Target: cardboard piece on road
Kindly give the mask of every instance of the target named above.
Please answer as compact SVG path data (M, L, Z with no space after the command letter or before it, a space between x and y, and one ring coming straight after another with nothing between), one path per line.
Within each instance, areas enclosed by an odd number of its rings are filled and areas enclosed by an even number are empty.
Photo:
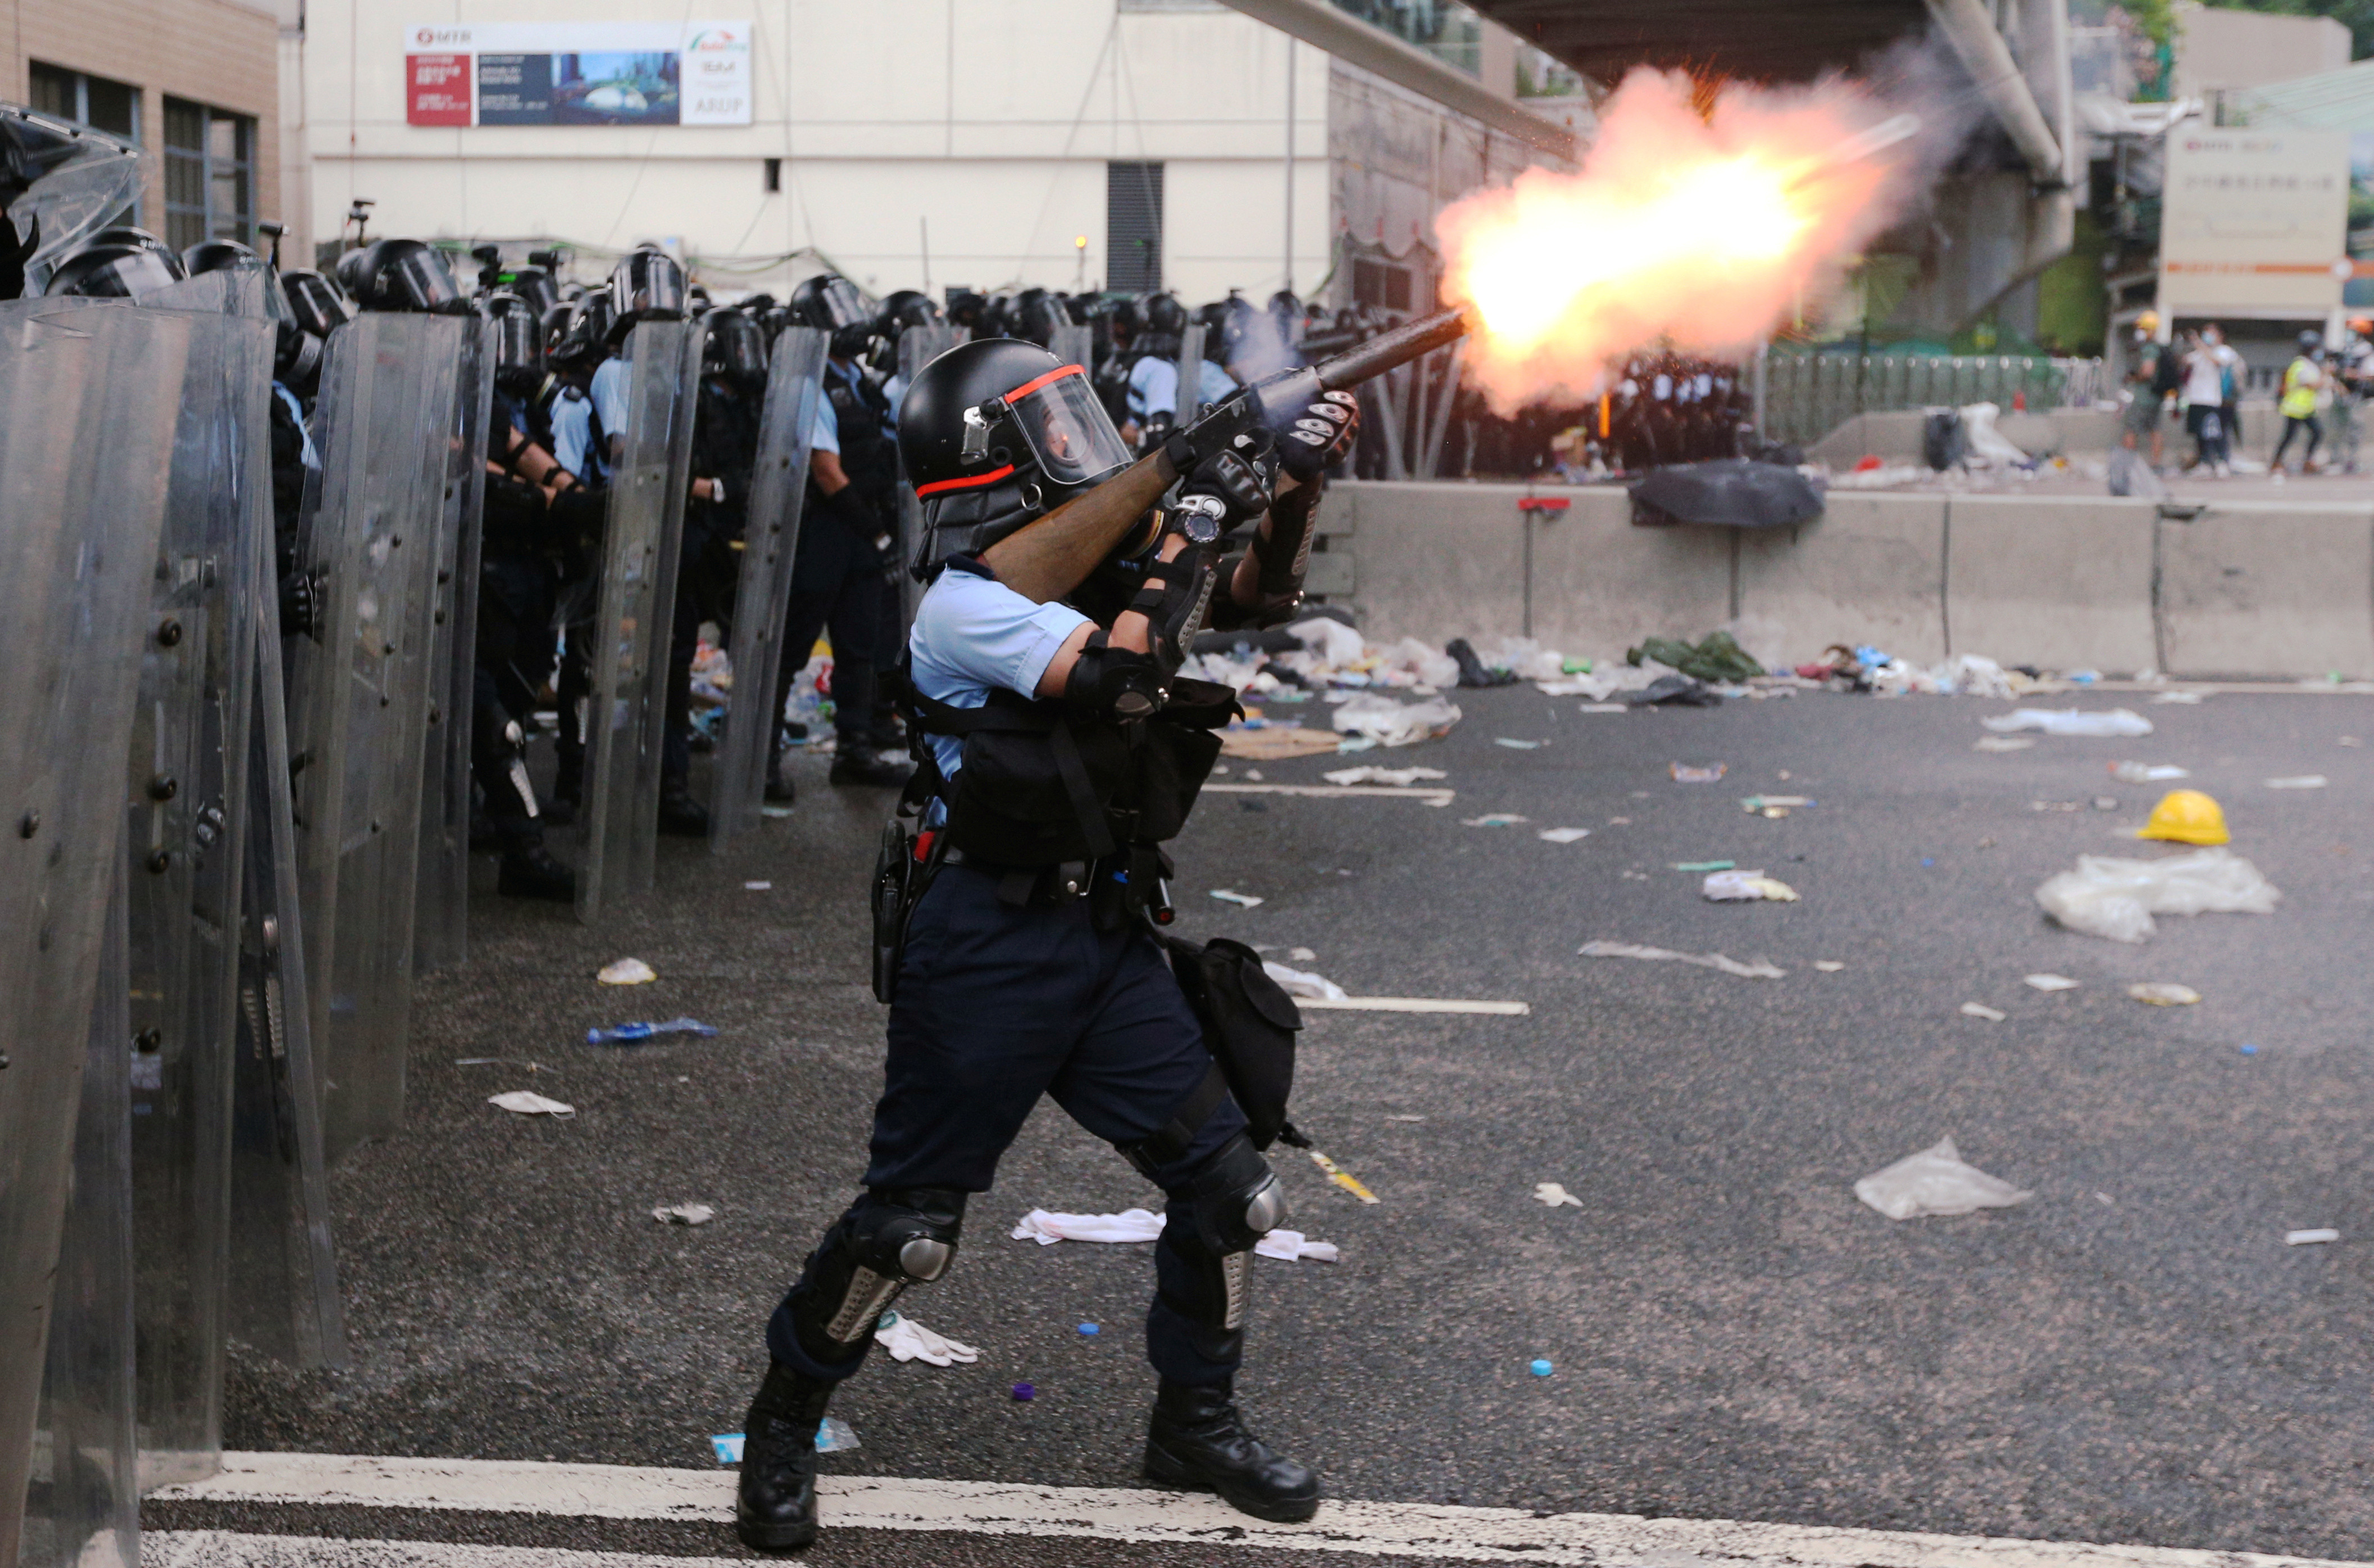
M1498 1015L1524 1015L1530 1013L1530 1005L1522 1001L1348 996L1337 1000L1301 997L1295 1000L1301 1010L1333 1010Z
M1338 752L1341 738L1333 731L1297 726L1276 726L1259 729L1230 729L1221 731L1221 748L1224 755L1261 761L1276 760Z

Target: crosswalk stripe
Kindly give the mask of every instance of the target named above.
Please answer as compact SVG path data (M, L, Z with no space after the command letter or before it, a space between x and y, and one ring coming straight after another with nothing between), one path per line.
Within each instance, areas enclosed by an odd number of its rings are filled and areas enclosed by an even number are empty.
M1206 1496L1141 1490L837 1476L820 1481L825 1527L932 1531L1310 1550L1598 1568L2363 1568L2310 1559L2153 1547L2039 1541L1745 1522L1576 1513L1541 1516L1521 1510L1352 1501L1326 1503L1310 1525L1266 1525ZM330 1505L708 1523L732 1519L734 1476L729 1472L557 1463L230 1452L219 1476L153 1492L150 1500ZM646 1560L619 1554L551 1552L532 1549L435 1547L405 1542L406 1557L251 1556L258 1563L399 1564L500 1568L635 1568ZM144 1568L201 1568L231 1562L213 1530L160 1534L155 1560L144 1550Z

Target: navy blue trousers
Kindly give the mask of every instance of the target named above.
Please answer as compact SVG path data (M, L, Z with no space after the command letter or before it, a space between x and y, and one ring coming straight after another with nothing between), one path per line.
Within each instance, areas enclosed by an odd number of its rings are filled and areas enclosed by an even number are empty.
M865 1187L881 1193L935 1187L979 1194L991 1189L997 1163L1043 1094L1096 1137L1119 1145L1137 1142L1166 1124L1209 1072L1213 1058L1163 952L1143 926L1098 932L1085 900L1016 907L999 902L993 875L966 866L945 867L914 912L888 1026L885 1087L876 1109ZM1165 1380L1205 1387L1226 1386L1241 1358L1238 1338L1198 1328L1220 1316L1216 1259L1200 1243L1186 1190L1192 1173L1247 1124L1234 1101L1224 1101L1204 1123L1186 1153L1155 1173L1169 1198L1169 1222L1155 1251L1158 1291L1147 1318L1147 1359ZM767 1339L774 1359L815 1377L840 1378L857 1370L870 1338L842 1364L823 1364L801 1350L796 1325L829 1316L838 1305L812 1299L821 1247L771 1317ZM1003 1237L1008 1217L997 1215L987 1235Z

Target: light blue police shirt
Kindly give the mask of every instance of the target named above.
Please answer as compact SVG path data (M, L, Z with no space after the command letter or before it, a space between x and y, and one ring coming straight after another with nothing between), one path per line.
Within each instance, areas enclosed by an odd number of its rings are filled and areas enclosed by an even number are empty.
M1177 421L1178 371L1174 360L1148 357L1140 359L1133 369L1129 380L1128 405L1132 417L1142 424L1153 413L1170 413ZM1238 385L1222 367L1206 358L1198 362L1198 402L1216 404L1233 394Z
M598 414L606 435L615 439L622 439L628 433L629 422L627 383L630 369L628 359L613 356L597 367L591 380L589 394L594 412ZM599 455L606 467L610 454L605 451Z
M1035 696L1040 680L1063 643L1089 618L1061 602L1037 603L993 579L951 568L940 573L920 600L911 637L911 672L916 688L924 696L960 708L984 706L993 688L1002 688L1027 697ZM961 765L962 737L928 735L944 778L953 778Z
M547 409L556 450L552 454L557 462L582 484L592 485L600 477L588 464L591 432L592 404L574 387L564 385L558 389Z

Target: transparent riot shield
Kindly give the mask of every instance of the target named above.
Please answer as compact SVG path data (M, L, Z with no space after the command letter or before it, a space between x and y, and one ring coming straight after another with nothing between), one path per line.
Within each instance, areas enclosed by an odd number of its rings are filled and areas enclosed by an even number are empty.
M319 493L304 526L300 563L321 584L315 635L287 640L290 758L312 1044L321 1088L325 1153L333 1163L361 1141L401 1126L431 650L438 527L442 517L464 337L476 328L461 317L365 313L329 339L312 433L323 464Z
M131 1032L125 872L119 860L112 881L88 1033L72 1160L71 1188L59 1248L45 1375L18 1568L130 1568L137 1562L138 1493L136 1446L130 1087Z
M145 647L165 630L148 624L146 606L171 466L182 384L207 350L196 318L67 299L0 303L0 593L11 597L0 626L0 1562L15 1562L30 1475L34 1433L111 883L123 838L122 778ZM64 1395L78 1407L107 1400L103 1387L76 1387Z
M198 1479L218 1468L229 1211L229 1141L238 932L261 568L272 537L268 418L275 334L261 308L262 268L206 275L145 302L202 311L194 330L208 350L184 380L148 609L156 632L146 646L125 782L134 1188L140 1433L144 1484Z
M291 1365L308 1369L346 1364L342 1305L337 1288L306 977L277 607L270 562L261 562L259 629L248 789L245 872L241 912L238 1027L231 1139L230 1281L227 1327L234 1337Z
M1063 325L1052 329L1049 348L1062 363L1067 365L1077 364L1087 370L1094 372L1092 329L1085 325Z
M781 719L780 644L785 623L808 472L810 449L829 334L817 329L791 326L779 336L772 350L742 555L730 653L734 680L732 704L716 762L709 846L721 853L733 837L758 830L774 733Z
M591 654L592 677L586 720L587 774L576 911L585 923L651 889L654 878L660 774L666 710L667 653L673 618L702 344L699 322L641 322L628 337L627 418L621 457L613 473Z
M910 569L921 548L923 526L920 504L902 473L898 488L899 523L899 584L902 631L911 629L923 590ZM899 373L904 384L911 386L922 368L970 336L968 330L936 323L909 327L899 338Z
M1191 323L1183 331L1176 366L1177 379L1175 422L1182 429L1201 415L1199 391L1202 383L1201 366L1204 357L1206 329L1203 323Z
M465 957L472 788L471 739L481 521L493 379L485 322L474 317L461 319L464 330L454 404L455 425L447 441L442 518L436 535L427 746L420 812L420 859L416 895L414 960L416 973L458 965Z

